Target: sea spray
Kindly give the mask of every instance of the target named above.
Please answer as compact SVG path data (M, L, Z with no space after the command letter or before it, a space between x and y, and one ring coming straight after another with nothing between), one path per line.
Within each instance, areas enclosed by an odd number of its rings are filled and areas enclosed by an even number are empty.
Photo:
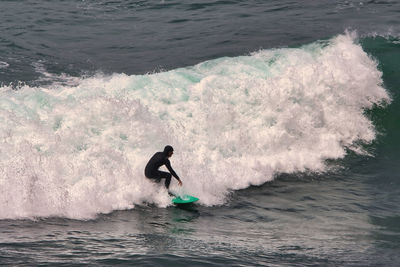
M154 184L144 177L143 170L148 159L167 144L173 145L176 152L171 159L172 165L182 178L185 193L197 196L203 205L216 205L225 203L227 192L271 181L277 173L306 171L325 171L325 159L337 159L345 157L347 148L362 154L362 143L369 143L375 139L374 125L364 114L365 109L390 102L390 98L382 86L381 74L375 61L364 52L352 34L347 33L323 42L317 42L298 48L262 50L247 56L214 59L194 66L155 74L129 76L124 74L102 75L87 78L59 80L45 87L24 86L16 91L6 87L1 88L0 107L0 191L0 218L24 218L54 216L83 219L120 209L131 209L137 204L153 203L163 208L170 204L170 198L162 185Z

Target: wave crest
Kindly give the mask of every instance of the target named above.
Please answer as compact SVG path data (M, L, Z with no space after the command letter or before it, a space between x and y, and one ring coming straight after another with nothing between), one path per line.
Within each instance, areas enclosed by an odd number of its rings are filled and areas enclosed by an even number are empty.
M1 138L0 189L0 218L21 218L41 216L60 216L79 219L90 218L99 213L107 213L117 209L128 209L145 201L166 207L170 202L165 189L148 181L143 174L143 169L150 156L167 144L172 144L176 151L171 163L183 179L185 192L198 196L205 205L223 204L227 192L270 181L279 172L325 171L325 160L343 158L348 148L360 153L360 144L370 142L376 138L373 124L364 114L365 109L390 102L390 97L382 86L381 74L375 61L366 54L351 32L324 42L317 42L298 48L263 50L248 56L211 60L194 66L156 74L127 76L123 74L103 75L75 80L73 85L57 83L41 88L25 86L17 91L2 87L0 104Z

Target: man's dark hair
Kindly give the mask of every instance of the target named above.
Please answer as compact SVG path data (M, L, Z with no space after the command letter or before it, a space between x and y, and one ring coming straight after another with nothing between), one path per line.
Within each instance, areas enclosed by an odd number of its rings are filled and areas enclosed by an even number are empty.
M174 151L173 147L169 145L167 145L166 147L165 145L164 152L164 153L168 154L169 152Z

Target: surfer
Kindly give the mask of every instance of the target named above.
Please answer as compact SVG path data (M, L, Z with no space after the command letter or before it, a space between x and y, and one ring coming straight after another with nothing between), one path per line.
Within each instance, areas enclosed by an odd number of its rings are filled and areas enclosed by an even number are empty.
M165 186L168 190L171 180L171 173L178 181L179 186L182 186L182 182L171 166L169 159L173 154L173 150L172 146L166 145L163 152L156 152L151 158L147 164L145 168L145 175L147 178L155 180L156 182L160 182L162 178L165 178ZM157 170L165 164L170 173Z

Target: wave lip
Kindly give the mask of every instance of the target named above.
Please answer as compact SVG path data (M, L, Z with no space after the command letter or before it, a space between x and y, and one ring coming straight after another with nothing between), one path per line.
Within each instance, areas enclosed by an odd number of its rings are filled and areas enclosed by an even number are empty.
M276 174L306 171L320 172L326 170L325 160L344 158L348 149L363 154L363 144L373 141L376 135L373 123L365 116L364 110L390 103L390 97L382 86L382 74L377 67L377 62L366 54L351 32L324 41L320 41L298 48L264 50L245 56L207 61L194 66L161 73L128 76L124 74L100 75L89 78L74 79L72 84L56 82L47 87L22 87L18 92L6 87L1 88L0 113L2 143L0 145L0 218L24 218L54 216L83 219L120 209L128 209L145 202L164 207L169 205L170 200L164 188L149 181L143 176L143 169L150 156L167 144L172 144L176 151L171 163L183 179L186 193L199 197L202 205L224 204L228 192L271 181Z

